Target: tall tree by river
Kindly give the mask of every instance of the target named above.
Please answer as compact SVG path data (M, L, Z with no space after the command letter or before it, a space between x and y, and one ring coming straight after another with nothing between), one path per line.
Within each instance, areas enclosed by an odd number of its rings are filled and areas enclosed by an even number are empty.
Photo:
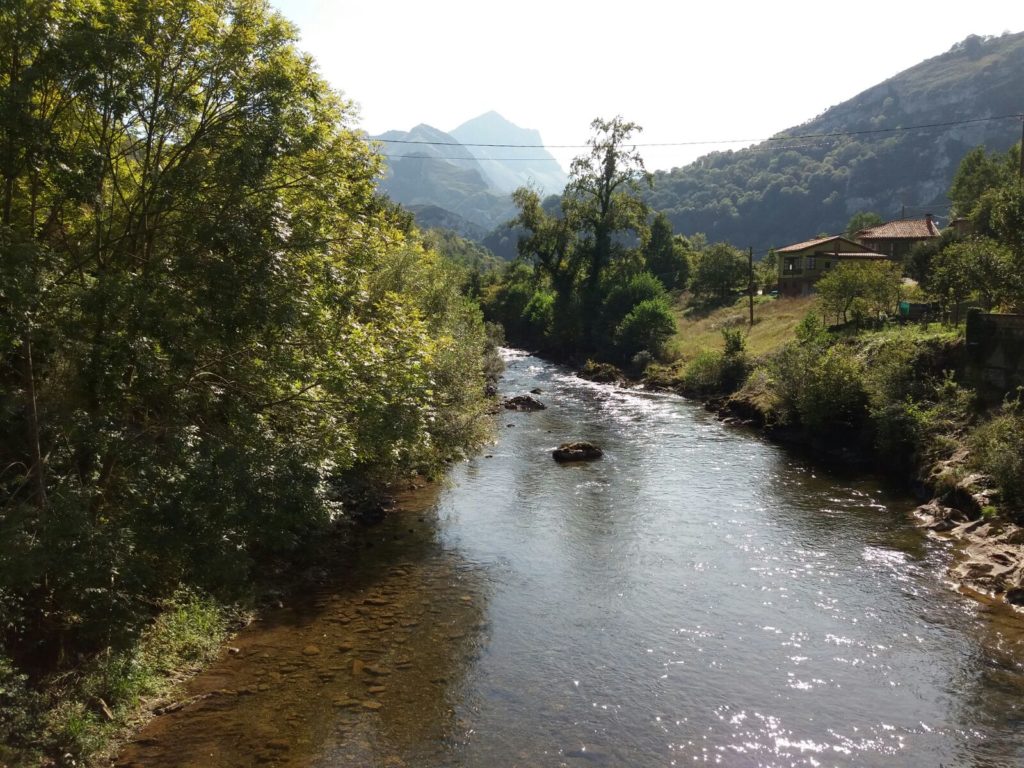
M260 0L30 0L0 7L0 432L0 653L34 669L50 668L82 652L122 644L152 615L153 602L182 583L220 592L242 589L254 565L295 548L307 533L343 510L342 498L354 485L409 469L429 471L481 435L483 327L477 309L460 296L449 269L375 192L379 161L353 127L354 108L325 84L310 59L295 49L296 30Z

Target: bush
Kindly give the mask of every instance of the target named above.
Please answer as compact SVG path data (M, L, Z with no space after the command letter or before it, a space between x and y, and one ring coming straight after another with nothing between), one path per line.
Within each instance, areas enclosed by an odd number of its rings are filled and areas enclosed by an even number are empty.
M666 302L659 299L647 299L636 305L625 317L615 330L615 345L621 359L625 361L632 360L639 352L646 351L659 360L664 356L666 342L676 331L675 320Z
M610 288L603 302L602 319L607 335L613 336L617 328L628 314L641 302L649 300L661 301L667 304L667 295L663 285L655 276L648 272L642 272L632 276L624 282L617 283Z
M1024 408L1019 401L1005 405L1001 413L976 429L969 439L973 467L991 477L999 487L1005 502L1019 512L1024 510Z
M536 343L541 342L551 334L553 328L554 318L555 297L552 293L544 291L536 291L523 310L523 319L526 333L530 341Z
M817 340L804 343L792 343L783 348L769 363L772 385L779 409L779 417L782 422L797 423L812 429L859 426L866 413L867 398L863 378L863 367L851 348L843 347L825 348Z
M725 351L705 350L688 363L683 373L682 380L684 390L691 395L726 395L734 392L742 386L748 373L748 362L743 352L744 343L742 335L738 330L724 329L723 334L725 345Z
M832 347L806 371L806 379L797 392L796 403L801 423L812 429L822 429L840 426L845 427L856 427L861 424L866 413L867 397L863 380L863 368L859 360L844 347Z

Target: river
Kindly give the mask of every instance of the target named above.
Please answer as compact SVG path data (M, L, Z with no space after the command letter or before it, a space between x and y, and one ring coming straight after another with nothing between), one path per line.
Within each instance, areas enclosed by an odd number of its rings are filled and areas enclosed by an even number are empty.
M442 489L409 493L400 512L355 537L338 569L316 589L242 632L224 657L190 684L197 702L155 719L117 760L121 766L374 766L426 768L492 766L1019 766L1024 762L1024 627L1017 613L960 595L944 579L952 550L912 524L913 501L885 489L879 480L831 475L747 431L723 425L699 407L678 397L590 383L539 359L509 350L501 389L508 395L540 388L545 412L500 414L495 445L454 469ZM605 458L588 464L557 465L549 449L569 439L589 439L605 448Z

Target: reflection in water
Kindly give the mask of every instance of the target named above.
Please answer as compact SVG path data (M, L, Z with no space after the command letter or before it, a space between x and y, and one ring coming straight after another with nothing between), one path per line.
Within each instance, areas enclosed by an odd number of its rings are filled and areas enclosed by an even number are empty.
M527 766L719 764L729 766L1017 765L1021 763L1022 625L1016 614L968 600L941 582L949 550L911 526L908 501L885 491L877 481L832 477L674 397L587 383L534 358L511 353L504 382L508 395L541 387L548 411L502 414L493 454L461 465L416 534L360 555L353 567L363 581L326 590L299 623L261 627L242 637L243 654L206 675L206 687L256 688L252 696L216 697L159 721L127 757L143 765L245 765L257 760L293 765ZM565 467L550 460L550 448L574 437L597 441L607 452L599 462ZM390 672L379 677L351 671L353 657ZM300 655L308 642L324 646L320 655Z
M238 649L195 680L189 688L197 703L155 720L120 758L119 765L158 766L340 766L444 764L444 754L466 736L454 713L467 667L473 664L485 639L484 604L487 592L476 571L441 549L430 518L418 516L417 507L432 499L408 498L402 511L379 527L359 533L341 559L350 577L334 579L293 608L279 611L240 634L234 642Z

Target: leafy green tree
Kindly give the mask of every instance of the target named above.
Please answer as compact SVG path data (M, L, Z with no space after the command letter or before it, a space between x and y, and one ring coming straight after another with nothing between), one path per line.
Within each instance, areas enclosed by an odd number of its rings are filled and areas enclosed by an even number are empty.
M582 300L585 313L597 312L601 297L601 279L605 269L628 250L621 235L629 232L642 241L647 224L647 207L638 195L642 185L650 186L650 175L646 172L640 152L629 141L642 128L617 116L610 120L596 119L590 124L594 134L588 142L591 151L574 159L570 167L570 178L563 197L564 218L575 226L581 251L584 258Z
M762 290L766 292L774 290L778 287L779 279L779 267L778 256L775 249L770 249L766 255L758 262L755 263L755 280Z
M611 335L626 315L637 305L646 300L656 300L668 304L665 288L655 276L648 272L642 272L626 279L614 282L609 289L602 306L601 319Z
M978 146L967 153L961 161L955 174L948 195L953 206L952 211L955 216L966 216L971 215L982 196L989 190L1003 185L1008 179L1009 170L1007 159L985 151L985 146Z
M519 212L514 224L524 231L518 242L519 257L533 265L555 294L549 348L562 353L596 350L608 332L609 323L598 320L606 287L606 278L627 279L636 269L636 250L627 243L646 239L647 209L635 193L648 178L639 154L628 142L639 127L618 117L609 121L598 119L592 122L594 134L589 142L590 152L573 160L569 184L557 205L550 199L542 201L538 192L522 187L512 195Z
M1014 298L1016 276L1013 259L1008 249L990 238L973 237L966 240L952 243L933 258L932 270L927 286L928 290L938 297L945 311L955 322L959 322L961 306L969 300L975 300L987 309L991 309L1002 301Z
M519 238L517 245L520 258L534 265L539 274L549 282L554 294L550 332L547 343L553 343L556 349L563 351L570 349L579 343L579 319L576 315L577 291L581 273L585 267L586 253L579 239L579 220L574 209L562 203L562 211L557 214L550 213L536 191L525 187L513 192L513 199L520 212L515 222L526 233Z
M375 193L381 164L354 126L354 108L326 86L311 60L295 48L296 30L260 0L73 0L5 3L0 8L0 422L5 439L0 444L0 616L8 655L30 652L41 665L128 641L151 616L154 603L183 583L227 595L245 589L255 563L296 550L309 534L346 511L353 488L415 469L430 473L481 435L483 329L479 311L459 293L460 275L421 243L406 221Z
M671 222L665 213L659 212L652 223L648 240L644 247L644 260L646 269L660 280L667 290L680 290L685 288L689 279L690 265L688 254L688 244L685 238L674 236Z
M847 237L854 238L859 231L878 226L884 223L884 219L875 212L867 211L862 211L853 215L847 225L845 232Z
M887 261L843 261L819 280L815 286L823 311L837 319L841 318L844 323L849 321L851 311L856 319L869 317L876 318L888 313L894 313L899 300L902 277L902 272L898 264Z
M615 344L622 360L631 361L640 352L649 352L655 359L664 356L666 343L676 331L676 323L669 307L663 299L645 299L634 306L618 325L615 332Z
M709 246L701 252L697 258L691 287L695 295L718 302L724 302L746 287L748 279L748 267L747 258L737 249L725 243L719 243Z

